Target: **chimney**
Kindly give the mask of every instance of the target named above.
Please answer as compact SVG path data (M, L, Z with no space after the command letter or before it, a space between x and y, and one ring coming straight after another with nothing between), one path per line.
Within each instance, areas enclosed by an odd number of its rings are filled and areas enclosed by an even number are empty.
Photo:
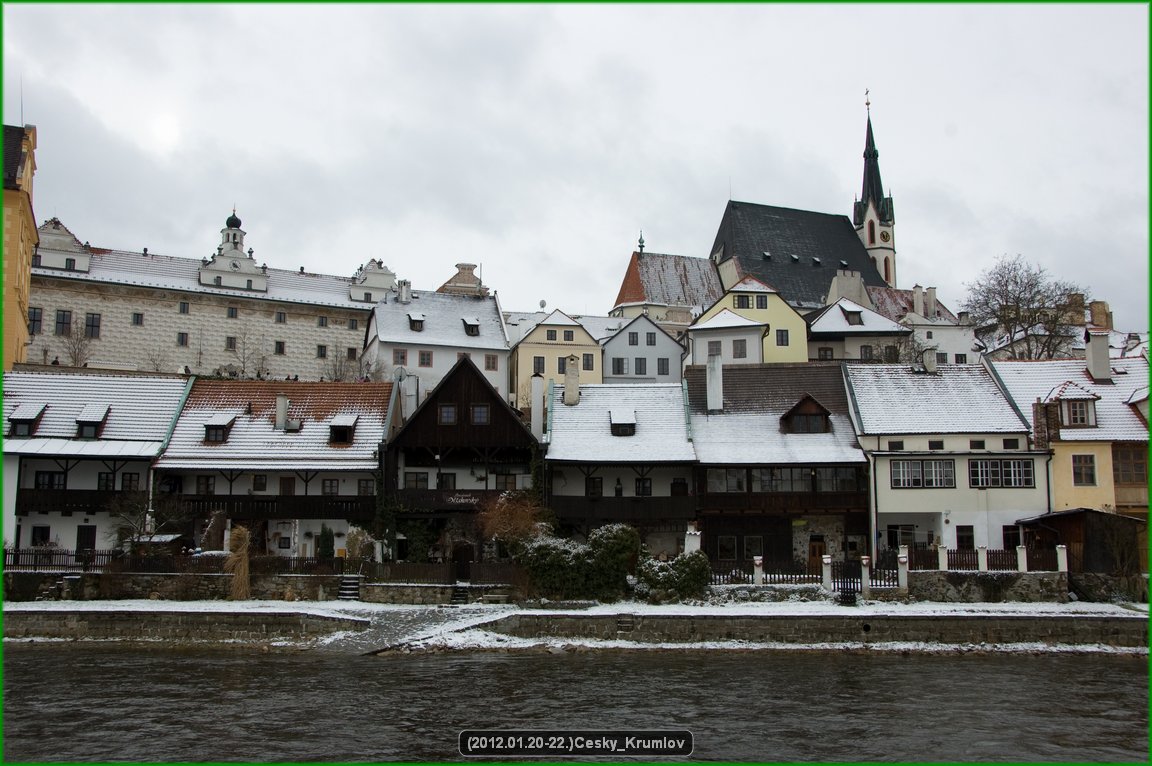
M543 438L544 415L545 404L544 400L544 381L540 373L535 373L530 380L530 400L529 404L530 414L530 427L532 433L538 441Z
M283 394L277 394L276 400L275 421L275 430L285 430L287 422L287 415L289 403L288 397Z
M1083 293L1067 293L1067 308L1068 314L1067 323L1078 326L1084 326L1085 322L1084 311L1085 313L1085 297Z
M937 316L936 287L929 287L926 289L925 302L926 317L933 318Z
M913 312L921 316L924 316L924 300L921 285L917 284L912 288L913 298Z
M567 406L572 406L578 404L580 400L579 383L579 359L575 354L567 356L564 381L563 403Z
M719 413L723 412L723 388L722 355L710 355L708 359L706 371L707 401L707 410L709 414Z
M936 346L924 349L922 357L925 372L929 374L937 374L937 348Z
M960 311L957 316L959 325L966 325L970 323L970 313L967 311Z
M1105 329L1100 331L1086 330L1085 335L1085 348L1087 363L1087 371L1095 382L1112 382L1111 365L1109 355L1108 333Z
M410 280L401 280L397 282L398 292L398 302L402 304L407 304L411 302L411 285Z
M1091 324L1102 329L1113 330L1112 317L1107 301L1095 300L1090 302L1089 308L1091 319Z

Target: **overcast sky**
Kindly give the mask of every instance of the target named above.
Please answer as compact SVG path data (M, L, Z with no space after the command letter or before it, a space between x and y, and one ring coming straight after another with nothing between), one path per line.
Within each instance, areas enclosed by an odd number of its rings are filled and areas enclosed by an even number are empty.
M506 310L533 310L541 300L572 313L606 314L611 308L641 228L649 251L707 257L728 198L848 216L861 187L866 88L871 90L872 115L884 184L894 197L899 287L936 285L945 304L958 308L971 281L1001 255L1021 255L1111 304L1119 330L1148 329L1148 9L1146 5L686 5L652 6L3 5L3 122L39 127L34 209L40 221L57 215L80 239L99 246L191 257L211 255L234 203L257 259L271 266L347 275L375 256L419 289L434 289L455 273L455 262L477 262Z

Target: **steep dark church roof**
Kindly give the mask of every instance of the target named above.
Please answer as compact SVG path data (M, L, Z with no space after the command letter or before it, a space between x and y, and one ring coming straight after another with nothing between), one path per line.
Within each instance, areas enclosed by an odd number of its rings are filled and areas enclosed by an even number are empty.
M777 290L788 303L799 310L824 307L830 283L839 268L860 272L866 286L886 286L863 245L855 228L847 216L819 213L729 200L712 248L712 258L718 265L735 257L740 277L752 276Z
M870 201L875 207L879 218L882 223L891 223L894 219L893 205L891 197L885 197L878 162L878 152L876 148L870 116L867 121L866 144L863 156L865 161L861 199L854 204L854 224L859 227L864 223L865 215Z

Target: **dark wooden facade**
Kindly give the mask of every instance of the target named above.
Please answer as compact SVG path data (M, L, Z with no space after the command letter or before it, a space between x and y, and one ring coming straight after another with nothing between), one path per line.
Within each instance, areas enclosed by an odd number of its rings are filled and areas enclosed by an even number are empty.
M1024 541L1030 548L1049 549L1061 544L1067 547L1069 571L1108 574L1132 574L1136 571L1148 572L1148 542L1146 521L1128 516L1084 508L1057 512L1020 521L1026 535Z

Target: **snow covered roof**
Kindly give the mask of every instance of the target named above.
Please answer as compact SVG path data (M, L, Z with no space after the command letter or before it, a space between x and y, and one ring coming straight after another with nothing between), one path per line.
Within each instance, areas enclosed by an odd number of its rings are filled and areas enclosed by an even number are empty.
M746 276L730 288L727 292L771 293L778 293L775 289L760 280L750 276Z
M863 434L1027 433L1029 429L983 365L940 365L934 375L902 365L849 364L845 368L851 394Z
M4 374L3 408L6 433L12 420L32 420L42 411L39 424L32 437L4 438L4 452L15 454L74 455L145 457L156 455L162 445L188 385L187 379L177 376L36 372L17 371ZM99 422L105 422L97 439L76 440L78 422Z
M495 295L478 296L431 292L412 291L410 303L402 303L391 297L377 304L373 311L373 325L376 337L381 343L428 347L441 346L492 350L509 348L502 315ZM478 325L478 333L470 336L465 328L468 321ZM413 321L422 322L421 329L413 329Z
M577 321L597 342L603 342L615 336L623 326L633 321L622 317L592 316L578 316Z
M730 464L770 465L863 463L866 459L858 443L848 412L848 404L839 363L776 364L724 366L723 371L723 412L710 414L707 409L706 372L703 366L689 366L685 372L689 392L693 443L700 464ZM781 420L806 397L816 400L829 414L829 431L822 433L784 433Z
M1100 397L1072 381L1069 380L1057 385L1042 401L1049 402L1060 400L1098 400Z
M156 464L161 468L213 470L371 470L377 467L376 450L385 439L388 413L393 388L391 383L364 383L196 380L166 450ZM235 419L225 442L206 443L204 427L223 414ZM355 429L351 444L330 444L330 427L336 419L354 419ZM301 422L298 432L275 428L277 394L284 394L289 400L287 420Z
M1033 401L1046 399L1053 390L1071 381L1082 390L1100 398L1095 402L1096 423L1094 427L1060 429L1060 439L1066 441L1128 441L1147 442L1149 429L1131 402L1138 392L1147 388L1149 379L1149 363L1144 356L1110 360L1113 370L1112 383L1096 383L1088 373L1085 360L991 361L993 370L1021 411L1030 415Z
M32 275L82 283L119 284L243 298L368 310L372 305L350 299L349 289L354 283L353 278L272 268L267 268L267 291L258 291L201 284L199 274L202 263L201 259L97 248L90 248L89 271L69 271L45 267L32 267Z
M563 386L555 386L552 392L551 419L547 457L548 461L615 463L657 463L694 461L696 456L688 436L683 390L680 384L590 384L580 386L580 401L575 405L563 405ZM612 424L627 424L629 420L635 423L635 433L628 436L612 435Z
M869 298L872 302L876 312L894 321L898 321L914 310L914 291L910 289L902 289L886 286L878 286L870 285L865 287ZM931 323L948 324L958 324L958 317L937 298L936 303L937 315L924 317Z
M698 322L689 327L689 331L728 329L736 328L745 329L759 327L763 327L765 323L743 317L726 308L708 319Z
M843 335L890 335L894 334L907 335L911 333L910 329L882 315L846 298L842 298L821 310L805 317L812 335L828 334Z
M614 306L641 305L647 304L690 308L709 306L721 297L724 291L715 266L709 258L694 257L644 252L633 252Z

